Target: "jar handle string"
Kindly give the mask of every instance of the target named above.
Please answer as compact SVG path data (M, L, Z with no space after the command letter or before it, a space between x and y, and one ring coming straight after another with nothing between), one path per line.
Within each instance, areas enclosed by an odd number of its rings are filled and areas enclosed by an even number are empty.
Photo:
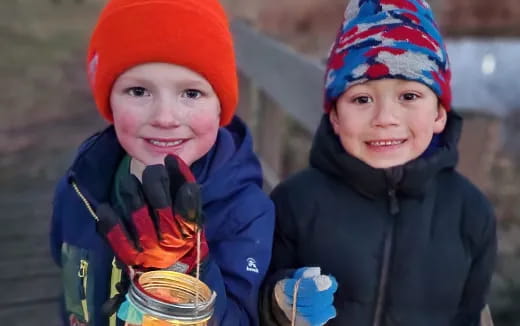
M196 252L196 279L200 281L200 269L201 243L201 228L198 228L197 232L197 236L196 247L197 245ZM196 286L195 301L195 305L196 309L195 310L197 315L198 315L199 295L199 287L198 282Z
M300 285L302 279L300 277L295 284L293 291L293 301L291 315L291 326L295 326L296 324L297 304L297 297Z

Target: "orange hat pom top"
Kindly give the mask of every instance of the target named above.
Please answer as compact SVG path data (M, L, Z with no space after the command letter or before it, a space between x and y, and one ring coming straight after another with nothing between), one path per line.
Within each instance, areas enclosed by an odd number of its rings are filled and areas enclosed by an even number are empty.
M113 85L118 76L130 68L143 63L159 62L170 63L186 67L202 75L213 87L220 101L221 107L220 126L227 125L233 117L238 99L238 88L234 49L228 21L223 8L217 0L110 0L102 11L91 38L87 55L88 75L97 107L103 117L109 121L113 121L110 105L110 94Z

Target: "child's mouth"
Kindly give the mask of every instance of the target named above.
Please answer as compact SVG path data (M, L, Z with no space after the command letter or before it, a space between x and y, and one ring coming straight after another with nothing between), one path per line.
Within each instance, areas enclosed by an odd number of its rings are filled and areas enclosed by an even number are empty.
M400 148L405 142L406 144L407 139L386 139L382 140L378 140L366 141L365 143L367 147L370 151L384 153L391 152Z
M152 139L147 139L147 143L148 142L153 145L160 147L164 147L164 148L168 147L172 147L177 146L183 143L186 140L180 140L168 141L164 141Z
M188 139L146 139L146 142L151 145L152 145L155 150L156 151L161 152L165 151L170 152L170 151L179 149Z
M405 140L407 139L395 139L391 140L382 140L368 141L365 143L369 146L374 147L384 147L397 146L402 144L407 141Z

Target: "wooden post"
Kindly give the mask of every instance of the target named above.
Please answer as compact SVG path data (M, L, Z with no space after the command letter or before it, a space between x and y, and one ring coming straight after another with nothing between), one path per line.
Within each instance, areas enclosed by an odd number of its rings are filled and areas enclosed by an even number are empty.
M261 157L268 190L273 187L279 182L282 170L283 149L285 148L285 116L283 112L276 103L263 93L260 93L260 109L258 117L257 134L256 132L257 142L257 152Z
M491 184L490 174L493 163L500 146L500 133L501 123L500 119L484 114L466 114L464 117L464 125L459 147L460 158L459 163L459 170L482 190L487 192Z
M264 95L257 87L252 80L239 73L239 80L240 96L237 111L237 115L243 119L250 129L253 139L255 150L259 157L263 171L266 191L271 191L278 183L280 179L280 175L282 156L283 141L281 138L282 127L278 124L283 124L282 119L276 116L283 115L282 111L278 109L275 103Z
M248 78L242 74L239 73L239 100L237 110L237 115L244 120L251 130L253 137L256 133L256 126L258 122L257 116L259 109L259 91L253 81Z
M252 136L255 149L258 147L258 140L259 132L258 130L260 106L260 91L252 80L244 75L239 73L239 91L240 89L239 101L237 109L237 115L242 118L249 128ZM258 150L256 154L259 154Z

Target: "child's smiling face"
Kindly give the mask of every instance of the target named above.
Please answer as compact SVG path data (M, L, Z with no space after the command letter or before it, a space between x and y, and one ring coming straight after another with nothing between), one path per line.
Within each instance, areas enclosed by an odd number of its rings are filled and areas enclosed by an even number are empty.
M339 137L342 145L347 152L374 168L387 168L404 164L420 156L428 148L434 133L441 133L444 129L447 118L446 110L439 104L436 94L427 86L419 82L396 79L381 79L367 82L350 87L338 100L335 108L330 113L330 118L334 131Z
M167 154L174 154L180 156L189 166L208 152L216 140L220 119L220 106L219 99L209 82L201 75L185 67L167 63L146 63L131 68L119 76L115 82L110 95L110 103L113 114L115 130L119 141L128 154L140 165L162 164Z

